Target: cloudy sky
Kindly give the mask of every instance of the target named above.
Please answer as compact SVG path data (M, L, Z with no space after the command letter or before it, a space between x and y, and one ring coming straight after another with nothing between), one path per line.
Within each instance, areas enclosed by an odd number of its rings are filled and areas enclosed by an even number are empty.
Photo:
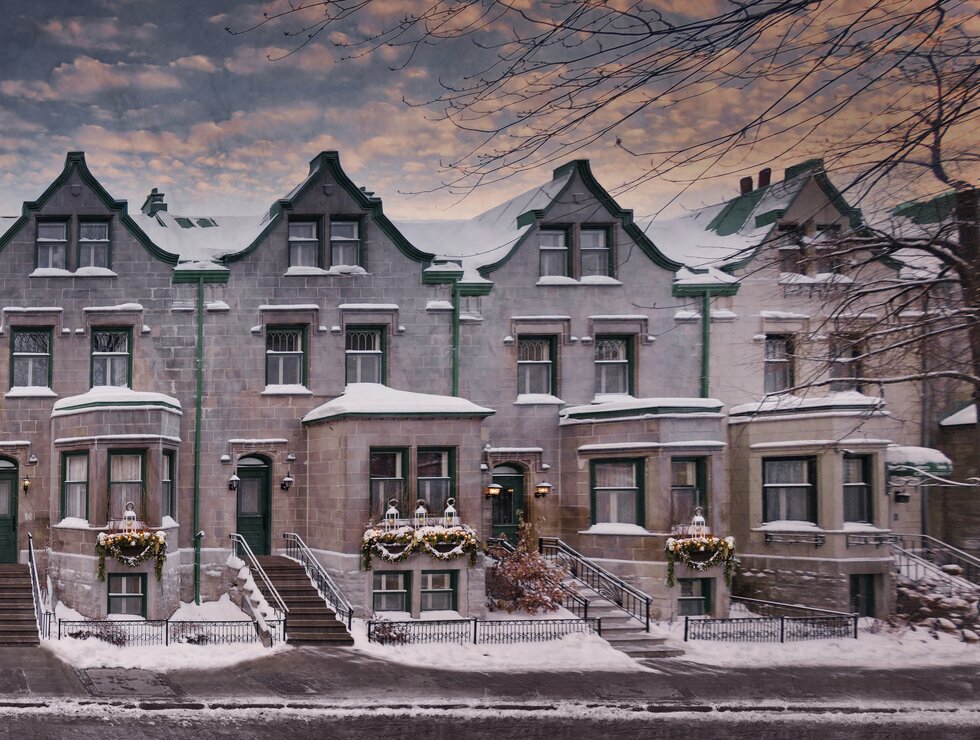
M285 194L306 175L309 160L322 150L335 149L355 182L379 193L389 214L404 217L467 217L550 177L550 166L480 190L463 199L438 189L440 163L458 156L472 142L428 110L404 106L402 98L425 99L434 95L441 75L466 63L465 47L433 50L407 70L391 71L392 55L383 53L335 64L330 35L277 62L266 57L281 56L290 46L282 35L283 23L234 37L225 26L242 29L285 4L283 0L254 4L231 0L37 0L7 12L0 33L0 214L18 214L23 200L35 198L61 170L67 150L84 150L91 170L114 195L137 207L152 186L162 189L174 211L219 214L258 211ZM599 180L612 190L629 178L637 163L615 146L615 135L640 150L683 140L694 122L680 118L637 121L576 155L590 158ZM682 185L661 181L624 193L619 200L641 217L657 211ZM692 207L734 194L737 175L691 187L680 202ZM743 94L726 100L718 95L699 103L703 121L721 120L746 99ZM741 175L764 163L778 170L801 158L796 156L769 162L756 155Z

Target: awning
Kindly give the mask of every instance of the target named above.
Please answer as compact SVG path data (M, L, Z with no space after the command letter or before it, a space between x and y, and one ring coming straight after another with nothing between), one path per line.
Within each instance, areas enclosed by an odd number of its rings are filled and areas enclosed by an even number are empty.
M886 451L886 466L889 474L906 477L920 475L924 473L935 475L948 475L952 473L952 462L945 454L938 450L925 447L890 445Z

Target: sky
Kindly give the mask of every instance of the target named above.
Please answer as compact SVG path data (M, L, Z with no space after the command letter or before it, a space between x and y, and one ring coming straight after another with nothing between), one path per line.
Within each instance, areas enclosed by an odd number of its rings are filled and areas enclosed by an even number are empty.
M550 178L552 164L476 190L463 198L438 187L445 177L439 166L465 152L474 141L428 109L406 106L402 99L424 100L438 93L439 79L467 65L478 50L464 45L425 50L408 69L391 70L396 57L386 51L337 64L334 43L344 38L330 34L275 62L294 44L281 33L297 26L293 19L234 36L225 28L243 29L286 4L286 0L251 3L231 0L37 0L8 11L0 31L0 215L18 215L23 201L36 198L63 168L66 151L84 150L89 168L114 197L128 199L135 210L153 186L162 190L174 212L217 215L261 212L306 176L309 162L320 150L339 150L342 165L356 183L381 195L387 214L402 218L462 218L471 216ZM671 115L632 121L573 156L590 159L598 180L613 192L634 173L638 162L614 144L617 137L638 151L677 144L688 136L744 112L745 96L732 92L700 100L697 121ZM803 157L782 157L777 147L759 147L738 174L697 182L672 203L685 184L664 179L623 192L618 201L641 218L664 208L696 207L736 195L738 177L770 164L777 173ZM394 12L419 0L393 0L387 6Z

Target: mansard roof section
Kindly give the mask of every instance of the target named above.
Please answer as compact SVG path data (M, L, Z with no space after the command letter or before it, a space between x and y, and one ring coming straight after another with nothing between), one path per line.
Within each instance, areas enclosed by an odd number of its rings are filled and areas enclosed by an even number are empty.
M400 229L413 240L428 247L442 258L459 262L464 270L463 282L483 280L506 263L523 242L535 224L545 218L553 205L558 202L577 176L596 200L621 222L627 233L655 263L671 271L679 270L682 265L666 256L634 223L632 211L621 207L594 177L588 160L574 160L554 169L551 181L530 189L468 220L396 220Z
M727 201L695 210L684 216L668 220L650 219L640 221L640 228L673 259L697 270L713 267L729 272L748 263L764 247L775 226L794 205L808 183L814 182L831 205L845 218L852 229L863 224L860 210L849 205L827 176L821 159L812 159L787 168L781 181L753 189Z
M276 201L260 219L260 231L238 251L224 255L221 262L234 262L246 257L260 245L275 226L312 188L326 180L332 180L350 196L359 207L365 210L374 222L406 257L420 263L430 262L436 255L420 250L404 235L384 213L381 198L354 183L341 167L339 153L335 151L323 151L310 162L309 174L286 196Z
M159 209L151 214L143 213L136 214L133 218L139 225L160 247L177 256L179 263L222 263L227 256L240 252L243 246L252 243L265 228L265 218L261 215L203 216L182 215Z
M114 198L95 177L87 167L84 151L73 151L67 153L65 165L61 173L36 200L23 202L22 215L10 222L0 238L0 253L30 219L32 214L39 212L56 195L59 190L68 184L73 174L77 173L80 180L87 185L108 210L118 216L119 221L142 246L156 259L172 266L178 262L178 256L161 248L153 240L129 214L127 201Z

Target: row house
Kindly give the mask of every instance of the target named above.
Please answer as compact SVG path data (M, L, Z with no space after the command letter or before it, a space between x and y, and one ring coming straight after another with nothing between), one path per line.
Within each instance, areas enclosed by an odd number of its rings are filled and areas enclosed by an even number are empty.
M61 175L16 218L5 220L0 238L0 377L9 378L0 414L0 560L23 560L29 533L59 600L89 617L123 612L165 619L181 600L214 599L229 588L230 535L237 532L257 555L280 551L285 533L298 533L362 613L452 611L473 617L484 613L484 560L446 557L432 547L398 558L365 558L365 533L412 523L463 522L480 537L515 536L522 518L634 583L653 598L653 616L727 612L728 591L720 572L677 570L678 586L668 589L664 545L701 513L714 533L738 537L742 588L755 595L842 607L850 599L867 611L887 609L887 564L874 542L904 516L888 499L884 471L891 441L907 442L914 409L855 385L847 332L815 331L827 290L849 277L841 264L815 273L805 249L858 218L813 162L789 172L783 183L750 188L734 202L675 224L639 224L598 184L585 160L559 167L550 181L469 220L388 219L377 196L349 180L334 151L318 154L300 185L263 214L228 217L174 211L155 188L134 214L90 173L82 153L72 152ZM164 534L169 545L158 575L151 560L130 568L95 555L100 534L133 527ZM809 372L810 340L844 348L838 388L806 398L781 394ZM901 265L884 261L873 268L894 273ZM768 265L765 252L779 253L780 265Z

